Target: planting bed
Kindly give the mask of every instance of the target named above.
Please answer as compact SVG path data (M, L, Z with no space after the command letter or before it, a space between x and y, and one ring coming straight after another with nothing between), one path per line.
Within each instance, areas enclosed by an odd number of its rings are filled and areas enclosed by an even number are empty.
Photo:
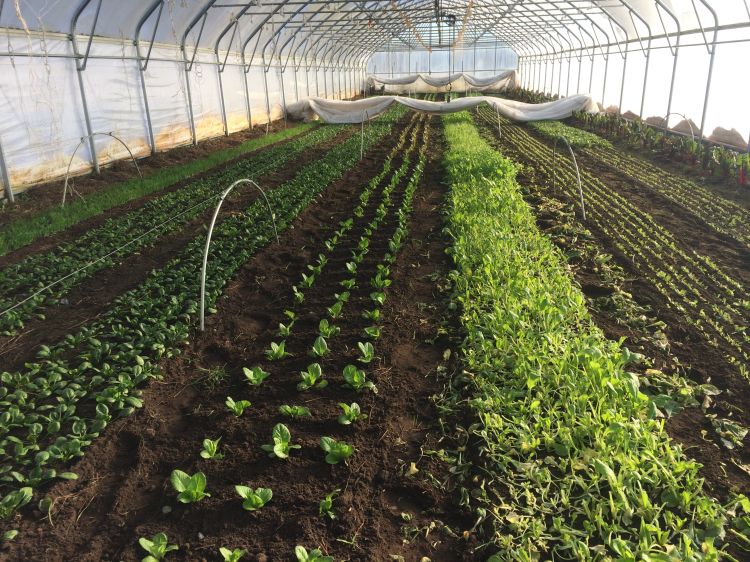
M750 468L745 436L750 420L747 317L750 306L746 208L614 149L609 143L561 124L516 125L505 120L498 140L496 115L486 107L437 119L397 106L365 127L362 159L358 126L300 125L208 160L215 163L113 205L103 215L71 223L58 237L33 240L0 257L0 309L109 252L113 253L0 321L0 560L134 561L169 545L168 560L239 560L274 560L327 561L742 560L750 543ZM239 188L227 201L216 224L208 262L206 330L197 330L199 279L207 223L221 189L246 176L262 185L275 214L253 188ZM552 138L569 133L580 157L587 220L582 221L569 158L558 156L557 187L552 189ZM179 220L162 225L164 218L182 212ZM123 250L119 244L143 236Z

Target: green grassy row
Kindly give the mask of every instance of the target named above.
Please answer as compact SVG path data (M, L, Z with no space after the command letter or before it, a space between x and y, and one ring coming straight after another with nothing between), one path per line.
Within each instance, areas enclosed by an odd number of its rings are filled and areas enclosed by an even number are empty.
M3 227L0 237L0 256L21 248L40 238L54 234L105 211L128 202L161 190L180 181L205 171L230 160L273 143L294 137L311 129L316 124L300 124L293 127L265 136L253 139L234 147L218 151L206 157L186 163L167 167L145 177L143 182L136 178L112 185L105 189L89 195L84 199L69 202L64 208L56 206L52 207L30 217L18 219Z
M466 112L444 118L449 149L444 157L452 192L446 218L453 245L455 296L465 337L462 354L466 386L449 394L456 405L467 399L474 421L469 429L478 470L465 495L483 521L488 540L486 554L492 562L544 560L658 561L717 560L723 547L725 512L719 504L704 493L698 465L669 440L656 407L626 366L640 357L605 337L590 319L583 294L568 272L563 254L537 229L532 211L522 198L514 164L493 150L479 135Z

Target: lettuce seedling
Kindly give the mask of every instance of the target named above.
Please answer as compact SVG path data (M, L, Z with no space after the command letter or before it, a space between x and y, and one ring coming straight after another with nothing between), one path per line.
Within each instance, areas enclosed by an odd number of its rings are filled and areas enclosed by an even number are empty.
M273 498L272 489L259 487L254 490L248 486L236 485L235 489L238 495L244 500L242 504L243 508L248 511L254 511L261 508Z
M269 453L269 457L276 457L282 459L288 458L292 449L300 449L302 445L295 445L291 444L291 434L288 428L283 424L276 424L272 431L273 444L262 445L262 449Z
M373 302L379 306L383 306L384 303L386 299L386 296L384 292L379 291L370 293L370 297Z
M350 296L350 292L349 291L345 291L341 293L335 293L334 296L336 300L337 301L345 303L349 301Z
M239 548L231 550L224 547L220 547L219 551L223 558L224 562L237 562L246 554L245 550Z
M343 306L343 302L337 301L331 306L326 308L329 315L332 319L336 319L340 317L342 313Z
M304 273L302 273L302 280L300 284L302 287L307 288L311 288L314 283L316 279L315 275L314 274L310 275L309 276Z
M292 321L287 324L279 323L279 327L278 332L279 337L285 338L289 336L291 333L292 328L294 324L294 321Z
M18 490L10 492L0 499L0 520L9 518L8 517L16 510L30 502L33 496L33 492L31 487L23 487Z
M294 299L297 304L301 304L304 300L304 293L301 291L295 286L293 286L292 289L294 297Z
M250 402L246 400L240 400L235 402L232 397L227 397L225 404L230 411L237 417L241 416L247 408L251 406Z
M371 362L374 357L374 346L369 342L363 343L358 341L358 347L360 351L360 357L357 359L361 362L366 364Z
M357 391L360 391L364 389L368 389L377 394L377 387L370 381L367 382L365 372L354 365L350 365L345 366L343 373L343 377L345 381L344 385Z
M371 285L376 289L382 290L390 286L392 282L387 276L387 268L384 268L384 271L379 271L375 277L371 281Z
M243 372L249 384L256 386L260 385L270 374L258 366L256 366L251 369L244 367Z
M184 472L176 469L171 474L170 480L173 487L178 493L178 501L182 503L193 503L199 501L205 497L210 497L210 494L206 493L205 489L207 482L205 474L200 471L191 476Z
M334 491L327 495L326 495L324 499L319 501L319 515L328 517L332 520L336 518L335 513L333 509L333 499L336 494L341 490L336 488Z
M327 354L329 350L326 339L322 336L318 336L315 341L312 348L312 355L319 357L323 357Z
M318 549L314 549L308 552L304 546L297 545L295 549L295 554L297 558L298 562L334 562L333 557L329 556L324 556L322 552Z
M205 459L213 459L220 460L224 458L224 454L218 452L219 445L221 438L214 440L207 438L203 440L203 448L200 452L200 456Z
M379 338L381 334L381 328L377 326L369 326L371 327L366 327L364 330L366 336L375 339Z
M266 355L268 359L274 361L283 359L291 354L285 351L285 340L280 343L272 342L271 341L270 348L265 351Z
M346 267L348 272L352 274L356 274L358 267L357 263L351 261L346 263Z
M140 545L149 555L142 559L142 562L157 562L163 560L167 553L178 550L179 546L172 544L168 544L168 539L166 533L157 533L150 539L142 537L138 540Z
M342 425L348 425L360 419L366 419L368 416L362 413L359 405L355 402L350 405L343 403L337 403L342 408L343 414L338 417L338 423Z
M376 309L363 311L362 314L363 318L368 319L374 322L378 321L380 317L380 309L376 308L374 308Z
M320 444L321 449L326 453L325 460L328 464L337 464L348 459L354 453L354 447L342 441L337 441L333 438L324 436L325 437L321 437Z
M322 337L327 338L334 337L340 333L340 328L334 325L329 323L327 319L322 319L319 323L319 332Z
M317 386L317 388L321 389L326 387L328 383L327 381L323 379L322 369L319 363L313 363L308 366L307 371L301 371L300 374L302 380L297 386L298 390L304 391Z
M348 278L350 279L345 279L341 281L340 280L340 285L346 289L349 290L353 289L356 285L356 279L352 278Z
M279 412L283 415L294 419L308 416L312 416L309 408L302 406L297 405L293 406L287 405L286 404L279 407Z

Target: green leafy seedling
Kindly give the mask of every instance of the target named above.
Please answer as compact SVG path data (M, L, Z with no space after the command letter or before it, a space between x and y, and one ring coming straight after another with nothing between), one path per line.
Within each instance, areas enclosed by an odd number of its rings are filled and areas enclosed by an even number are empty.
M184 472L176 469L171 474L170 480L173 487L178 493L178 501L182 503L193 503L210 496L205 490L207 482L205 474L200 471L191 476Z
M329 323L327 319L322 319L319 323L319 333L321 337L328 338L336 336L340 333L340 328Z
M295 303L300 304L304 301L304 292L300 291L296 286L293 286L292 289L294 297Z
M338 403L344 413L338 417L338 423L342 425L349 425L358 420L367 418L367 415L362 413L359 405L355 402L349 405L345 403Z
M8 517L16 510L30 502L33 496L33 492L31 487L23 487L16 491L10 492L1 499L0 500L0 520L9 518Z
M326 387L328 383L327 381L323 379L322 367L317 363L313 363L308 366L306 371L300 371L301 381L297 386L298 390L304 391L314 387L321 389Z
M371 327L366 327L364 330L366 336L371 338L373 339L377 339L380 337L381 333L381 328L377 326L369 326Z
M295 405L293 406L285 404L279 407L279 412L283 415L290 418L295 419L311 416L309 408L302 406Z
M325 460L328 464L337 464L343 461L345 462L354 452L354 447L342 441L337 441L330 437L325 436L321 437L320 444L321 449L326 453Z
M340 285L346 289L349 290L353 289L356 285L356 280L353 278L348 278L350 279L345 279L340 282Z
M224 458L224 454L218 452L219 445L221 438L214 440L207 438L203 440L203 448L200 452L200 456L205 459L213 459L220 460Z
M362 311L362 314L363 318L376 322L380 319L380 309L376 308L375 309Z
M383 306L384 302L385 304L386 297L385 293L381 291L375 291L377 292L372 292L370 295L371 300L379 306Z
M343 301L336 301L331 307L327 307L327 311L330 317L335 320L341 317L343 308Z
M329 348L326 339L322 336L318 336L315 341L312 348L312 355L319 357L323 357L329 352Z
M235 489L238 495L244 500L242 504L243 508L248 511L255 511L261 508L271 500L273 496L272 490L269 488L265 488L259 487L254 490L248 486L236 485Z
M231 397L227 397L225 404L230 411L237 417L241 416L247 408L251 406L250 402L246 400L242 400L236 401Z
M310 288L314 284L316 277L314 274L309 276L304 273L302 273L302 280L300 284L302 287L306 288Z
M279 327L278 334L280 337L284 338L288 337L291 333L292 328L294 324L293 320L287 324L279 323Z
M336 518L335 513L333 509L333 499L340 491L340 489L335 489L334 491L327 495L319 503L319 515L327 517L332 520Z
M244 367L243 372L248 383L254 386L260 385L270 374L258 366L251 368L251 369Z
M291 433L285 424L276 424L272 431L272 437L273 443L262 445L263 450L269 453L269 457L276 457L282 459L288 458L292 449L300 449L302 445L297 445L291 444Z
M304 546L297 545L295 549L295 554L297 558L298 562L334 562L333 557L324 555L319 549L314 549L308 552Z
M231 550L225 547L220 547L219 550L220 553L223 558L224 562L238 562L246 553L246 551L238 548Z
M285 351L285 341L280 342L282 343L271 342L270 347L265 353L268 359L274 361L283 359L290 355L289 353Z
M359 392L360 390L368 389L377 394L377 387L370 381L367 382L365 372L354 365L347 365L343 371L343 377L345 381L345 386L353 389Z
M15 539L19 532L18 530L12 529L13 530L4 531L1 538L2 542L9 542Z
M374 357L374 346L369 342L364 343L362 342L358 342L358 347L360 352L359 361L366 364L371 362Z
M169 544L167 536L165 533L156 533L150 540L142 536L139 540L139 544L149 555L142 559L142 562L157 562L163 560L167 553L180 549L177 545Z

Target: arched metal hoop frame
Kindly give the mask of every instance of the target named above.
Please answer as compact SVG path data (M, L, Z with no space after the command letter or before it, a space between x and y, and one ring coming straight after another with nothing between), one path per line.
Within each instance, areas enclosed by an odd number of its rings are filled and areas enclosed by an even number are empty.
M562 141L567 147L571 157L576 173L582 217L583 221L586 221L586 216L582 184L579 169L575 155L570 144L566 138L562 136L558 136L555 141L553 148L553 154L552 165L553 169L552 182L552 189L554 190L556 186L556 181L557 169L556 165L557 147L559 142Z
M118 141L127 151L138 173L141 183L143 183L144 179L136 159L127 144L121 139L112 133L102 133L96 132L81 138L69 160L64 181L64 188L62 198L61 207L65 206L70 176L70 168L79 148L81 147L84 142L89 141L95 136L108 136ZM71 187L71 195L73 191Z

